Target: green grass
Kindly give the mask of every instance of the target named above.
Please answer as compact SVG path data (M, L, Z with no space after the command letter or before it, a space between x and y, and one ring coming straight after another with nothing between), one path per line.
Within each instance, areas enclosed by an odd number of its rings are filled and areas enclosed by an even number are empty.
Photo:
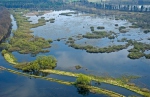
M24 13L17 12L16 10L12 10L12 15L13 13L15 20L16 18L18 28L17 30L13 32L13 37L10 38L9 44L10 46L6 49L11 52L16 51L17 51L22 54L26 54L28 53L33 54L37 54L41 52L41 53L48 52L49 52L49 50L45 50L45 48L49 48L52 41L46 40L43 38L36 36L32 35L31 32L33 32L29 29L45 25L46 21L44 18L40 18L38 21L38 23L34 24L30 24L30 22L29 22L27 17L23 16ZM53 20L55 19L50 19Z

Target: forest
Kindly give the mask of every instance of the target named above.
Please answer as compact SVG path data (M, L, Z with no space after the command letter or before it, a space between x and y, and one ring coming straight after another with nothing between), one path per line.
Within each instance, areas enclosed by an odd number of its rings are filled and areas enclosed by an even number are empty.
M11 22L10 15L9 11L5 8L4 7L0 7L0 41L2 41L2 39L6 37L10 30L11 26Z

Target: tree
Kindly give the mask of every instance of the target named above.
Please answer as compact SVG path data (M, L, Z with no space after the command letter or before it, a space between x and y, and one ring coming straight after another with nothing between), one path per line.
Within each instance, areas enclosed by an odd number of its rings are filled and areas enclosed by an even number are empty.
M78 85L84 85L82 86L90 85L91 80L90 77L87 76L83 74L80 74L78 78L76 79L75 84Z
M77 92L80 94L84 96L87 96L89 93L89 87L88 89L87 85L90 85L91 81L90 77L87 76L83 74L80 74L78 78L76 79L75 84L76 89L77 87Z

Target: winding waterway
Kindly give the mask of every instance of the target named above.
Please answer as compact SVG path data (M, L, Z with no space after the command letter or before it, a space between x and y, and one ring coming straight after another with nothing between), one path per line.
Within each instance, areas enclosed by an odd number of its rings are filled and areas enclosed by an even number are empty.
M55 22L51 23L47 22L46 25L36 28L32 28L34 36L39 36L48 39L56 40L59 38L64 38L64 40L59 41L55 41L51 44L52 46L49 53L45 53L45 55L53 55L58 60L56 69L75 72L95 75L108 76L119 77L123 75L137 75L142 77L131 81L136 83L136 85L150 89L150 60L143 57L139 59L133 60L128 58L127 56L129 52L127 50L132 47L116 52L108 53L88 53L83 50L77 50L68 46L65 39L80 34L85 34L86 32L90 32L90 26L94 26L96 30L96 26L104 26L106 31L113 31L120 34L118 36L115 40L111 40L107 38L97 39L86 39L76 40L75 42L79 44L85 44L85 42L91 45L101 47L112 45L125 44L116 41L119 39L126 38L149 43L147 39L150 34L144 34L141 28L132 29L128 28L130 32L124 33L119 33L117 26L116 28L114 24L119 24L119 26L124 26L128 27L132 24L125 20L115 20L114 17L101 17L94 15L86 14L84 13L72 14L72 16L64 16L58 14L65 12L70 12L70 10L66 10L64 11L54 11L47 13L42 16L37 16L35 15L31 16L27 16L32 23L36 23L39 18L44 16L46 20L51 18L55 18ZM77 89L73 86L68 86L53 82L51 82L39 79L30 78L18 75L12 74L6 71L0 71L0 97L34 97L32 96L41 97L82 97L82 95L78 93ZM126 96L133 95L137 94L128 90L120 89L114 86L106 84L102 84L100 87L110 90L114 90L114 92L122 93ZM29 54L20 54L17 52L13 52L13 54L18 60L20 62L31 61L36 59L33 57ZM76 80L71 77L65 77L52 74L47 77L49 77L72 81ZM6 62L2 55L0 55L0 65L9 68L14 69L10 64ZM12 15L11 17L13 26L12 29L15 30L17 29L17 25ZM88 97L106 97L105 95L101 95L89 93ZM76 64L82 66L82 68L78 70L75 69ZM37 54L42 56L43 54Z

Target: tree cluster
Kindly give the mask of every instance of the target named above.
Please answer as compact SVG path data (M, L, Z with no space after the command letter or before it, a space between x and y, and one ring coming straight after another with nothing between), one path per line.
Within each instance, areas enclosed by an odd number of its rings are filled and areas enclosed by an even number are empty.
M0 0L0 6L4 6L8 8L35 8L33 9L42 8L53 8L51 7L57 8L57 6L61 6L63 2L63 0Z

